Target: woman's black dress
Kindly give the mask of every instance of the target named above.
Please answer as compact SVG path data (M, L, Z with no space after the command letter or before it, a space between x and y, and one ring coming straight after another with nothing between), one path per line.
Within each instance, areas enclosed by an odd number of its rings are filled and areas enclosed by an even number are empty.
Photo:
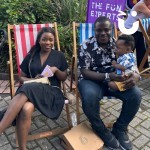
M53 119L57 119L59 116L63 108L65 98L60 88L60 82L55 75L54 76L49 78L51 85L39 83L28 83L24 84L17 90L16 94L23 92L28 98L30 102L34 104L34 105L41 113L49 118ZM38 74L41 74L46 65L53 66L55 66L62 71L66 70L68 67L66 60L63 53L59 51L53 50L52 50L43 66L41 64L40 58L40 54L38 53L35 54L31 61L31 54L28 54L25 58L20 66L21 70L28 76L26 77L33 78Z

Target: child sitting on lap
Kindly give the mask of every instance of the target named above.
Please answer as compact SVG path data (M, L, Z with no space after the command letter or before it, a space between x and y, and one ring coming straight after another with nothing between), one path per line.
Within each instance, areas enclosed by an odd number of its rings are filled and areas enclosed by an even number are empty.
M116 74L120 75L124 75L127 79L129 75L130 76L131 73L137 71L136 60L136 58L132 50L133 50L134 46L134 40L133 36L129 35L128 35L123 34L119 36L117 41L116 44L117 48L116 53L118 57L117 62L115 61L112 62L112 66L116 69ZM108 85L110 88L111 89L116 90L123 91L127 90L124 87L124 82L109 81Z

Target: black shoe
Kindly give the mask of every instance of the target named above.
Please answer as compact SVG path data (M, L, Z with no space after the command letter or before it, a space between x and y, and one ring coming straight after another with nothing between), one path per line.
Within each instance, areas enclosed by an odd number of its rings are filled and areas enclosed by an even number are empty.
M5 109L1 111L0 112L0 121L1 121L6 111L6 109Z
M112 132L113 134L119 142L120 144L121 149L124 150L132 150L132 144L130 140L129 139L128 134L127 136L127 131L124 131L119 129L113 128Z
M1 121L7 109L3 109L5 110L0 111L0 121ZM11 125L14 126L16 126L16 118L12 123Z
M118 141L112 133L106 128L107 129L105 129L101 131L99 130L100 131L95 131L98 136L103 140L105 146L111 150L116 150L120 149L120 146Z

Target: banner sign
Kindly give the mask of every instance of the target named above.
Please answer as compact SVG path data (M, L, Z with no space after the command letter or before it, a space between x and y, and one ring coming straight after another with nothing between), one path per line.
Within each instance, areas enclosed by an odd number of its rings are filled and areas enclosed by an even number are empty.
M120 13L117 11L124 11L125 6L126 2L126 0L88 0L87 15L86 23L87 22L88 23L94 23L95 20L100 16L105 16L109 18L112 22L117 22L117 17L118 19L117 15Z

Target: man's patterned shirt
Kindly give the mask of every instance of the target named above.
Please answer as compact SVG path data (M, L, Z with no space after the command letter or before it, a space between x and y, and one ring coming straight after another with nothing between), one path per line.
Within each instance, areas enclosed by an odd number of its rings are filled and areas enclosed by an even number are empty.
M82 44L79 49L78 60L79 60L78 65L78 69L84 68L89 70L94 71L98 73L112 72L111 63L114 60L116 60L115 53L116 47L115 40L112 38L110 38L110 40L106 48L103 48L99 46L96 40L95 36L90 38L84 42ZM83 77L81 73L79 76L79 80L83 79Z

